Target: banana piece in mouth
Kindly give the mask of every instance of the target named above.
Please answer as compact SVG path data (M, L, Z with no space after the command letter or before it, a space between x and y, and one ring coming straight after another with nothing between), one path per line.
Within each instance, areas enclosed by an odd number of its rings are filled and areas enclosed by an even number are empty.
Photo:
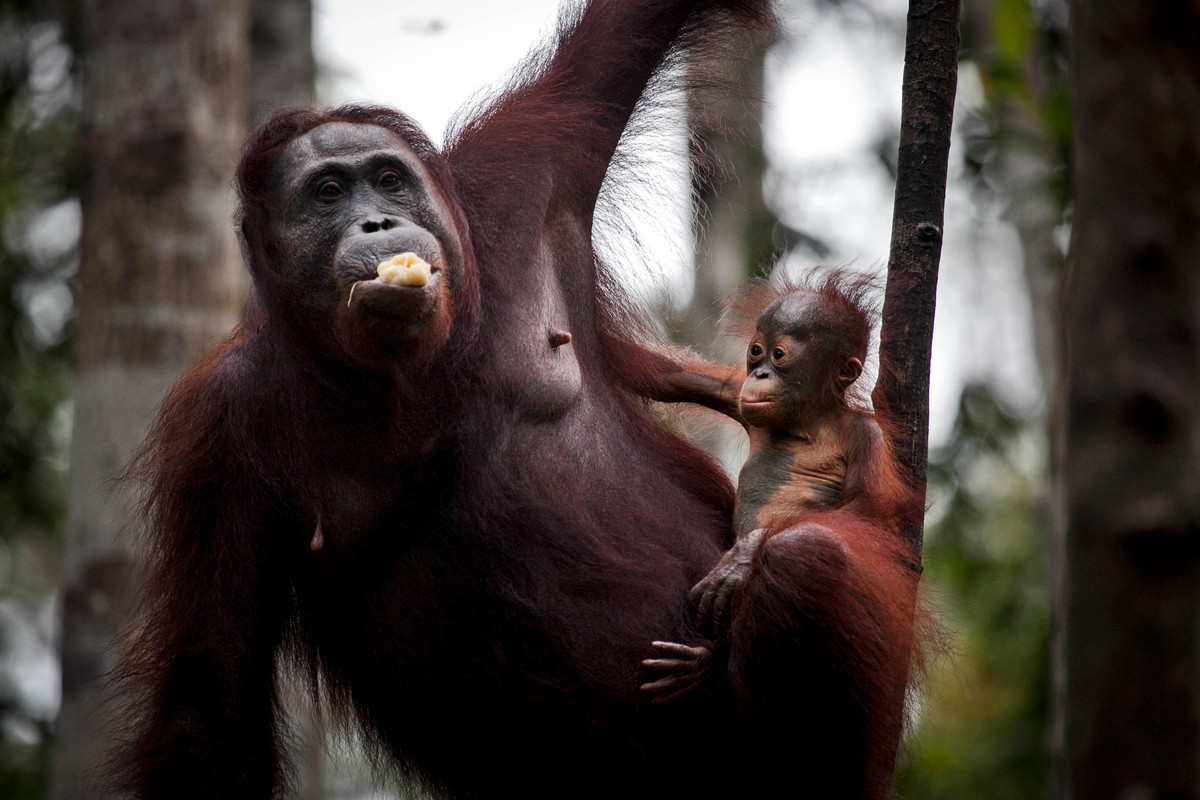
M378 279L386 284L420 287L428 284L431 278L431 266L413 252L406 252L394 256L380 263L377 268Z

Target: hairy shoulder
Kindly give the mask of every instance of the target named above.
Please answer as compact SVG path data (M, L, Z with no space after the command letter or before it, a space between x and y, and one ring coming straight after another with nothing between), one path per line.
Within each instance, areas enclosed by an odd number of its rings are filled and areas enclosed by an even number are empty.
M214 470L254 458L254 438L249 432L262 429L255 422L270 413L271 372L263 363L262 349L253 330L238 329L185 372L166 394L138 459L137 470L143 474L162 476L179 469L203 466Z
M850 410L840 413L834 428L841 447L850 461L873 457L884 449L885 443L883 432L872 414L868 411Z

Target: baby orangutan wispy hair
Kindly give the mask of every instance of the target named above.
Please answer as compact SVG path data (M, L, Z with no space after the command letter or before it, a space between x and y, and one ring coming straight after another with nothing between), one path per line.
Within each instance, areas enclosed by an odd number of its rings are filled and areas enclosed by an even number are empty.
M719 327L721 336L744 343L752 338L763 314L776 306L787 296L798 292L815 294L821 298L828 313L829 334L844 343L844 352L867 364L872 336L878 331L882 293L882 282L878 276L842 267L814 267L797 279L787 275L781 267L769 277L755 279L729 297ZM861 378L845 389L845 401L849 407L870 409L869 400L871 381Z

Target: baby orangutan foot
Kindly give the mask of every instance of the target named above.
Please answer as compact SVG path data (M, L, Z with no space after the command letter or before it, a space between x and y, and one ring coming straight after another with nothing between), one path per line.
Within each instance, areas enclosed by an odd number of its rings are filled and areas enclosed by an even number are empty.
M666 673L654 681L645 683L640 687L642 692L650 695L653 703L660 704L669 702L684 696L701 687L711 672L712 652L709 648L701 646L693 647L673 642L653 641L652 645L660 658L642 660L642 667L651 673Z

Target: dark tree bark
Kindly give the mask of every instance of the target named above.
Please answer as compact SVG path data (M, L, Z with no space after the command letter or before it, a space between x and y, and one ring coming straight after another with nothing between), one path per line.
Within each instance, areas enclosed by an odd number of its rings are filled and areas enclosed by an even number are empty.
M1056 619L1065 636L1065 675L1058 675L1057 724L1064 734L1057 758L1057 793L1059 797L1192 798L1200 792L1200 485L1200 31L1200 4L1174 0L1104 3L1076 0L1071 7L1071 87L1075 133L1075 210L1065 294L1066 400L1064 477L1067 527L1064 578Z
M877 407L886 409L898 425L898 456L915 489L924 497L928 449L928 382L938 269L941 249L948 158L957 74L959 0L910 0L907 26L901 128L893 224L881 334L880 373L872 398ZM923 531L923 503L905 528L919 564Z

